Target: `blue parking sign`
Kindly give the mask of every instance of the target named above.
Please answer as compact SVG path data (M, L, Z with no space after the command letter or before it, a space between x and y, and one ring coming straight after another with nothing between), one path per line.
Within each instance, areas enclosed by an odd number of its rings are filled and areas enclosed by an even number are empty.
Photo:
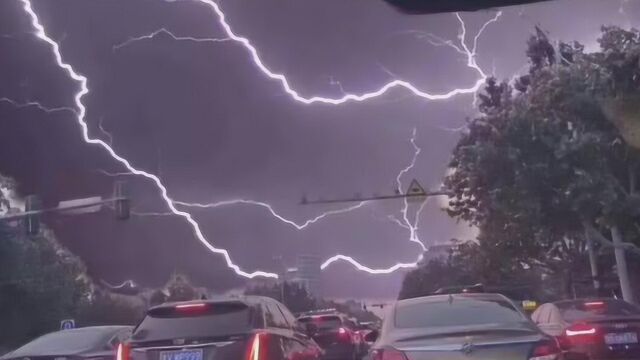
M72 319L65 319L67 320L62 320L60 324L60 328L61 330L65 330L74 329L75 327L75 321Z

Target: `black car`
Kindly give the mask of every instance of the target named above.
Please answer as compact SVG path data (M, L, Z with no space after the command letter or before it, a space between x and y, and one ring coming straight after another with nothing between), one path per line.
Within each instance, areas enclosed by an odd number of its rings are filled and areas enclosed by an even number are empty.
M286 306L270 298L253 296L212 300L169 303L151 308L141 323L136 327L130 341L121 345L118 352L118 360L281 360L305 360L318 359L322 352L316 343L306 335Z
M548 335L559 337L562 348L573 354L585 354L591 359L597 360L606 359L640 359L640 308L621 300L613 299L582 299L553 302L541 305L532 315L532 320Z
M303 316L299 317L298 321L306 327L309 335L324 349L325 353L323 359L338 359L343 360L359 359L365 350L364 340L360 334L355 323L342 314L335 313L333 314L322 314Z
M542 333L507 297L497 294L467 293L429 296L398 301L389 308L385 317L380 333L373 332L367 336L369 340L376 340L369 357L374 360L457 360L461 359L486 360L556 360L562 358L559 347L555 339Z
M54 332L41 336L17 349L4 355L0 359L5 360L44 359L71 360L114 360L116 356L116 351L118 344L124 341L131 335L132 327L128 326L93 326Z

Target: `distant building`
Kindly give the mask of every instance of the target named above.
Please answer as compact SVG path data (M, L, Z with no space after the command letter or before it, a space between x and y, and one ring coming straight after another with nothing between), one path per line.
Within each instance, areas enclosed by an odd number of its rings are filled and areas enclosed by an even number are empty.
M321 270L320 268L321 264L321 260L318 256L312 255L299 255L296 260L296 268L287 269L287 276L291 282L299 283L301 285L312 295L317 297L322 295Z

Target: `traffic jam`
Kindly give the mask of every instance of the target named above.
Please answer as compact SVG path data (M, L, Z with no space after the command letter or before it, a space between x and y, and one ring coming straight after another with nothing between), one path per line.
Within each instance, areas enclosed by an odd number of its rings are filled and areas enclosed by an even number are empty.
M3 356L0 360L290 360L452 360L456 359L509 360L578 360L640 359L640 308L622 300L611 298L565 300L541 304L531 301L515 301L501 294L478 291L478 287L468 287L459 292L448 292L396 301L385 305L381 322L361 323L333 309L316 310L295 316L279 301L264 296L238 296L207 300L167 303L150 308L138 326L97 326L66 329L44 335Z

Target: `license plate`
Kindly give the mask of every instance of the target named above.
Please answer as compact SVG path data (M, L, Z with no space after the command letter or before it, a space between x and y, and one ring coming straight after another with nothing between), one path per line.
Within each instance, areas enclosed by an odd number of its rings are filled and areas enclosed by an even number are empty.
M160 352L160 360L203 360L203 353L202 349L193 349L195 350L190 350L168 351L164 351Z
M609 345L628 344L633 344L638 343L638 337L637 333L633 332L627 332L625 333L611 333L605 334L605 343Z

